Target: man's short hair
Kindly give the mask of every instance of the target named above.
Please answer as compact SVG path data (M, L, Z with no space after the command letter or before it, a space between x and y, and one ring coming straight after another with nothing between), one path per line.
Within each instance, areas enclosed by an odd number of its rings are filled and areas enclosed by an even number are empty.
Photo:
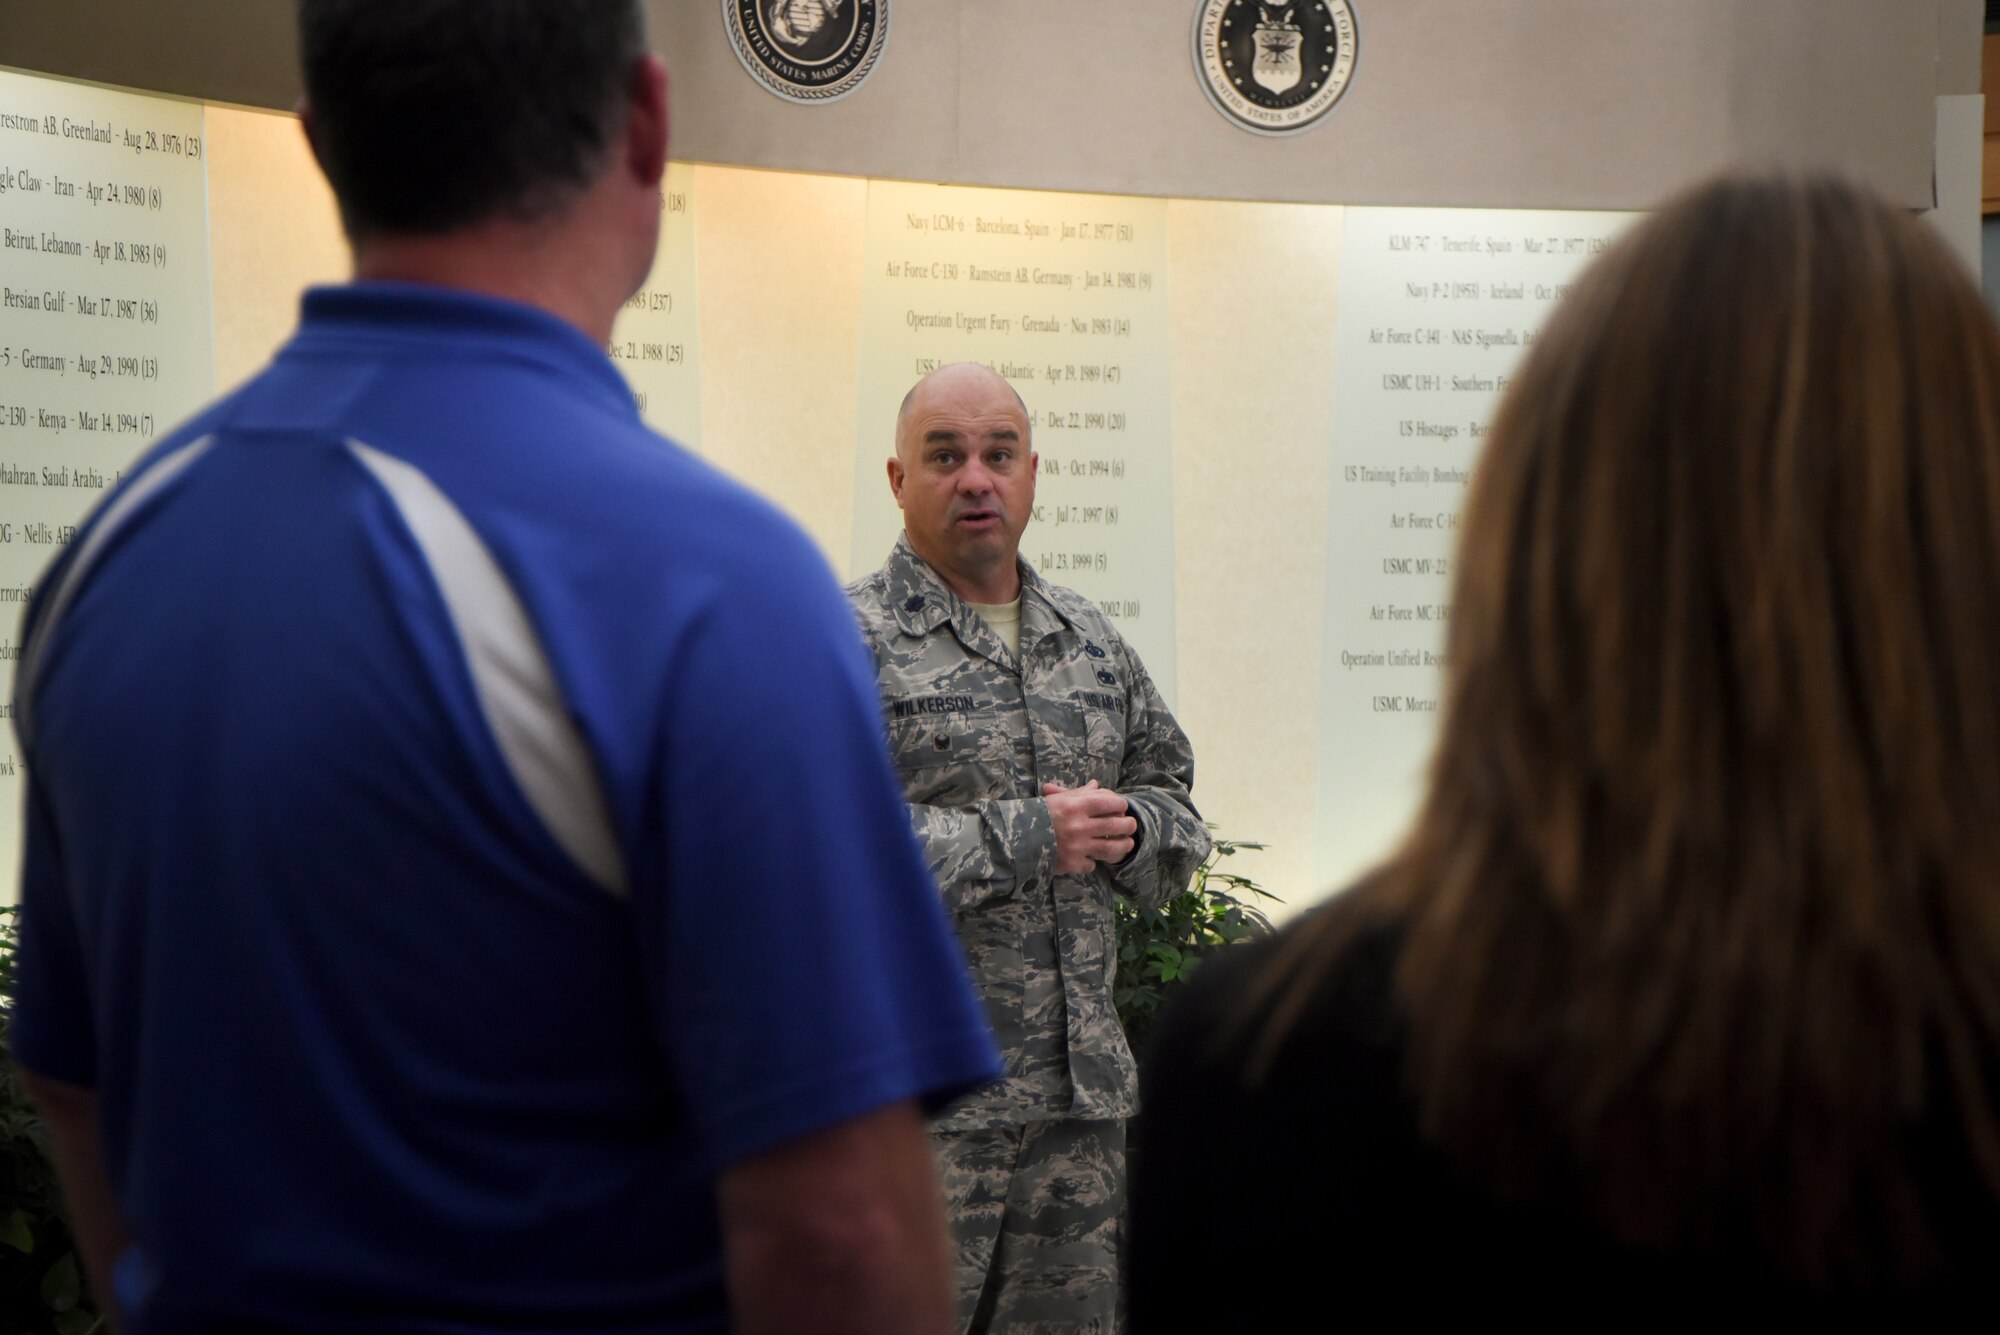
M633 62L647 49L641 0L297 0L302 68L316 148L352 241L385 235L436 235L499 215L530 220L558 211L598 174L625 118Z

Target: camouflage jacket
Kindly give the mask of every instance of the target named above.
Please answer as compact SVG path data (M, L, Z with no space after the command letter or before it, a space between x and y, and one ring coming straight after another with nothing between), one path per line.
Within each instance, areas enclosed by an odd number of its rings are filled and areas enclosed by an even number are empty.
M946 1129L969 1129L1066 1117L1116 1119L1137 1111L1135 1063L1112 1005L1117 945L1114 890L1155 906L1184 891L1211 841L1190 799L1192 750L1138 658L1095 604L1021 566L1021 660L900 538L884 567L847 587L874 655L893 753L920 843L953 918L1006 1064L1005 1078L957 1103L939 1124ZM1079 787L1092 779L1126 798L1142 829L1129 861L1082 875L1054 875L1056 841L1042 783Z

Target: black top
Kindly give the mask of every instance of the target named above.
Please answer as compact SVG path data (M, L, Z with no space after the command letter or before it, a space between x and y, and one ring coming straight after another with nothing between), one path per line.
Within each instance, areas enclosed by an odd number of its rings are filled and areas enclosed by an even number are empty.
M1379 1323L1387 1304L1397 1321L1434 1314L1519 1312L1645 1325L1672 1316L1677 1322L1772 1306L1853 1315L1858 1307L1905 1317L1936 1302L1988 1291L2000 1276L2000 1211L1962 1154L1941 1156L1930 1199L1961 1269L1917 1293L1821 1295L1781 1279L1758 1254L1661 1255L1620 1247L1579 1214L1550 1205L1499 1202L1420 1139L1399 1082L1400 1025L1391 985L1399 933L1381 929L1356 938L1315 1012L1300 1021L1258 1088L1246 1088L1243 1066L1258 1026L1238 1024L1247 987L1275 953L1272 940L1229 949L1210 959L1162 1017L1142 1067L1142 1114L1134 1125L1129 1276L1134 1331L1269 1332L1330 1328L1335 1322Z

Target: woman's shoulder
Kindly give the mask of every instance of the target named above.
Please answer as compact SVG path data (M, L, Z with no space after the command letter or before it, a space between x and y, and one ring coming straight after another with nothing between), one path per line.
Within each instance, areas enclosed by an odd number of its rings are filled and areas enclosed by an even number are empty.
M1428 1255L1421 1243L1440 1197L1435 1166L1423 1155L1400 1093L1400 1061L1393 982L1401 932L1341 898L1264 939L1223 949L1208 958L1163 1013L1142 1065L1142 1101L1132 1157L1131 1272L1136 1329L1285 1330L1320 1297L1332 1267L1342 1267L1340 1288L1387 1293L1413 1278L1409 1258ZM1187 1285L1188 1258L1199 1256L1204 1273L1232 1277L1213 1286Z
M1395 1048L1398 1028L1394 976L1403 935L1399 923L1350 890L1266 937L1213 952L1164 1011L1149 1056L1154 1065L1192 1067L1246 1087L1290 1065L1294 1054L1307 1053L1310 1066L1320 1070L1343 1053L1380 1056Z

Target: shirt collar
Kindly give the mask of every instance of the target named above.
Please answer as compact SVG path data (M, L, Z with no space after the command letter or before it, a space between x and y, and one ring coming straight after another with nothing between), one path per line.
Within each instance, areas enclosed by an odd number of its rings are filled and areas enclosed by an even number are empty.
M900 533L886 563L887 589L897 622L906 633L924 635L947 621L977 617L969 607L911 547L906 533ZM1069 625L1069 619L1055 606L1040 575L1017 554L1016 561L1021 587L1021 610L1024 632L1030 624L1030 608L1039 605L1046 608L1058 624Z
M533 305L465 289L408 282L356 281L348 284L310 287L302 298L300 328L291 345L303 349L357 341L416 347L479 345L497 354L530 359L580 380L636 418L638 413L631 389L605 351L573 324Z

